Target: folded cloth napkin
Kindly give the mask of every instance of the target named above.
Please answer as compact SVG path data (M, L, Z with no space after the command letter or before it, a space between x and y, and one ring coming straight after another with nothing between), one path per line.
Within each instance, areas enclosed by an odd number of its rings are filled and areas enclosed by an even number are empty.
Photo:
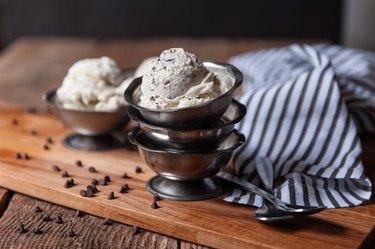
M304 45L293 45L288 47L243 54L233 58L229 61L244 73L244 93L239 99L247 108L247 115L237 127L247 138L245 144L234 153L233 161L236 174L243 180L259 185L260 181L255 166L256 158L265 158L273 164L274 194L280 199L288 203L308 206L345 207L360 205L371 197L371 183L365 175L360 157L362 151L358 135L358 131L375 133L375 54L344 48L339 46L323 45L312 46ZM263 201L261 197L241 189L234 188L224 199L230 202L260 206Z

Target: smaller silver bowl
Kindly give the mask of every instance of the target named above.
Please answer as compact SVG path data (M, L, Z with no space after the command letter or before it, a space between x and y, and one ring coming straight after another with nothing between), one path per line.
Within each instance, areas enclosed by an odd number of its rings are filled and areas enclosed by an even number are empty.
M204 129L174 129L166 127L162 127L151 124L144 119L138 110L130 106L128 112L130 119L136 121L144 134L154 141L155 143L159 143L162 147L166 147L190 151L199 150L211 150L217 148L223 140L225 140L232 132L235 124L242 120L246 113L246 107L234 99L222 117L208 128Z
M128 107L125 107L119 110L113 112L93 111L82 111L64 108L58 100L56 94L56 89L47 92L43 97L43 100L52 108L53 112L58 115L65 126L70 128L77 133L64 138L64 144L69 147L80 150L92 150L94 151L105 150L122 147L126 141L126 139L109 134L123 127L129 122L129 118L127 112Z
M137 146L141 156L145 162L158 176L152 178L148 181L147 186L148 190L153 193L157 193L163 198L168 199L189 201L207 199L215 197L223 193L220 182L211 176L213 176L223 168L224 168L231 158L233 151L243 144L245 140L244 136L235 130L223 141L217 149L210 151L197 151L191 152L184 150L174 150L167 147L161 147L156 144L150 139L138 127L129 133L129 141Z
M140 87L142 82L142 77L134 79L125 92L124 96L127 103L137 109L146 121L163 127L180 128L188 127L191 128L205 128L209 124L216 122L225 112L231 103L235 89L242 84L243 76L241 72L232 65L224 63L205 62L203 63L208 70L230 76L234 81L233 86L224 94L208 102L192 107L167 110L154 110L145 108L137 104L141 95L141 91Z

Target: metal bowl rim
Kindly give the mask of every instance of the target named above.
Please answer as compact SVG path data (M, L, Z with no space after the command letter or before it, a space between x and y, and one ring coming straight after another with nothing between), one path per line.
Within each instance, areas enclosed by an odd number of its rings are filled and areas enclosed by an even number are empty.
M193 154L197 155L201 155L214 154L221 153L232 152L242 145L245 141L245 136L237 130L235 128L228 137L223 141L220 143L224 143L233 134L237 137L237 142L228 148L220 150L221 149L214 149L210 151L202 150L204 151L187 151L169 148L157 149L152 148L148 147L145 145L140 143L136 138L142 132L140 128L136 127L131 131L128 134L129 141L145 151L150 152L168 154L176 154L193 155Z
M209 61L205 61L202 63L206 66L207 65L219 66L227 68L235 78L235 82L234 82L232 87L226 92L218 97L214 99L204 103L190 107L186 107L174 109L161 110L149 109L141 106L136 103L133 98L133 94L136 89L141 85L142 81L142 76L134 79L133 80L125 91L124 94L125 99L128 104L141 111L145 111L153 113L170 113L179 112L184 110L188 110L197 108L204 107L214 102L227 97L227 96L232 94L235 90L237 88L242 84L243 79L243 75L237 68L230 64L226 63L217 62Z
M202 128L195 129L185 128L181 128L173 129L175 128L165 127L161 126L152 124L148 122L143 118L142 117L140 113L135 113L140 111L135 108L136 107L130 106L129 105L128 114L129 116L132 120L141 124L148 128L155 130L159 130L161 129L170 132L192 132L190 131L199 132L206 132L223 129L224 128L235 124L239 122L243 119L246 114L246 107L238 101L234 99L232 99L232 103L230 104L234 104L238 110L238 114L236 118L227 123L222 124L214 127Z

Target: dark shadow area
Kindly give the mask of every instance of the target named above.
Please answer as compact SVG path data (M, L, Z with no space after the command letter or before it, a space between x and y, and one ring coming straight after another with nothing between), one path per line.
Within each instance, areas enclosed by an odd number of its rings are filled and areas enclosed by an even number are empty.
M251 0L247 1L235 0L230 1L214 0L187 0L183 1L161 0L156 1L148 0L58 0L54 1L46 0L3 0L3 44L8 44L19 37L26 36L74 36L93 37L100 39L131 37L150 37L171 36L214 37L218 36L229 37L292 38L315 38L338 42L339 36L342 2L341 0L334 0L330 1L318 0L302 1L298 0L270 1L259 1Z

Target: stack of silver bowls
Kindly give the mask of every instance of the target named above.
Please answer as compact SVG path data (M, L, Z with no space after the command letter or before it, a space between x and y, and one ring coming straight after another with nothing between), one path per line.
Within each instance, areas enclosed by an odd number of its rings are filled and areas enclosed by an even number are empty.
M234 90L242 84L242 73L231 65L222 63L204 62L205 66L211 71L229 76L233 79L234 83L231 89L219 97L202 105L186 108L167 110L155 110L147 109L138 105L141 89L142 78L136 78L125 91L125 99L130 106L128 112L130 118L138 123L138 127L129 133L129 141L137 146L141 156L145 162L157 175L149 180L146 185L148 190L164 199L187 201L210 199L220 195L224 192L221 184L214 176L230 161L233 151L245 142L244 136L234 129L234 125L240 121L246 113L246 107L233 99Z

